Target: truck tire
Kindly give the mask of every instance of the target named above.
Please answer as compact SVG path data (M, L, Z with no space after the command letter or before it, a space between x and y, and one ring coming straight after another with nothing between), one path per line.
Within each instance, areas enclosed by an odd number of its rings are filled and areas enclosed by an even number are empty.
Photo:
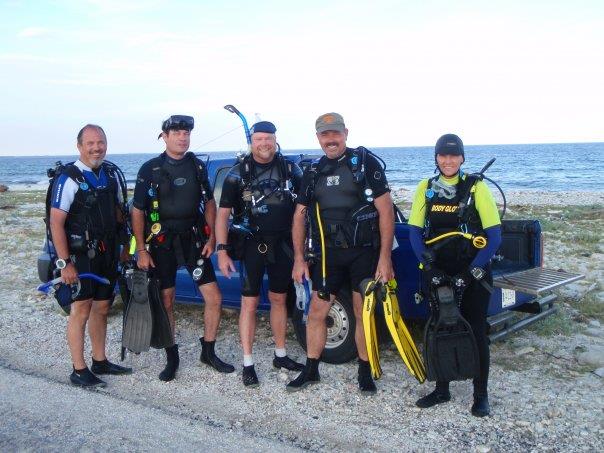
M351 294L350 290L342 290L336 298L329 312L327 319L327 324L328 328L326 345L320 360L329 363L335 364L346 363L358 356L355 341L355 330L356 322L353 309ZM302 347L306 352L306 325L303 321L303 312L295 307L293 313L292 320L297 340Z

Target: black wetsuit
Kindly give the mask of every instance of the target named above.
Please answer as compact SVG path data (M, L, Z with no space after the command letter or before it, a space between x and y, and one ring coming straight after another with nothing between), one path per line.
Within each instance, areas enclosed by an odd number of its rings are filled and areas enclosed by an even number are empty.
M249 216L249 226L253 233L253 237L248 237L243 246L243 256L241 264L242 295L254 297L259 295L263 277L266 270L269 280L269 291L276 293L287 293L290 284L293 265L293 253L291 243L291 230L295 204L291 193L282 190L284 178L290 178L293 193L297 193L301 183L302 173L299 167L292 163L287 164L277 156L269 163L261 165L248 156L249 168L249 175L242 175L244 164L236 164L225 178L221 193L220 207L233 209L234 221L239 222L245 217ZM251 184L251 194L257 202L254 211L248 213L243 199L244 180L249 177Z
M304 175L302 188L296 202L308 208L312 217L315 217L316 201L319 205L321 219L326 239L326 291L335 296L344 285L358 292L358 286L363 279L373 277L379 255L379 235L377 215L373 223L373 237L358 238L355 233L344 234L342 226L350 223L351 214L363 206L368 207L368 203L361 193L365 188L370 188L374 199L390 191L384 171L377 159L367 152L365 159L365 179L359 183L354 181L350 161L354 156L351 149L347 148L345 153L338 159L329 159L324 155L317 165L318 174L314 186L314 197L309 198L309 187L312 183L311 173L307 170ZM320 260L311 267L311 276L314 290L322 289L322 272ZM314 238L315 249L320 246L318 239Z
M154 276L160 279L162 289L174 287L177 268L184 265L190 274L197 265L197 261L202 258L201 253L204 243L203 231L205 227L205 219L201 211L203 202L202 189L205 193L208 201L213 199L212 191L205 170L201 182L196 166L200 162L189 152L180 160L172 159L165 153L144 163L138 172L133 201L133 206L146 212L146 222L145 237L149 235L151 225L156 222L150 218L154 193L153 185L157 184L158 213L161 232L150 240L150 252L155 265ZM215 273L210 259L203 258L203 273L200 280L196 282L199 286L216 281Z
M489 343L487 332L487 315L489 304L490 294L483 284L466 274L479 250L472 246L470 241L457 237L447 241L442 248L438 248L435 255L436 261L432 266L452 277L465 273L465 280L470 284L465 288L461 301L460 310L463 317L469 322L475 337L479 355L479 376L473 380L475 395L486 395L487 389L490 362ZM427 240L451 231L459 231L460 220L457 212L463 185L459 184L456 189L454 196L446 195L442 192L436 191L426 211L426 225L430 225ZM473 234L485 236L482 226L482 222L478 212L472 207L469 211L467 229ZM482 267L486 273L482 280L492 287L493 279L490 261ZM428 280L431 274L425 274L422 279L422 290L425 296L429 297L430 292Z
M124 226L117 222L117 208L121 204L122 192L116 175L111 166L104 164L98 169L92 170L78 160L61 174L54 182L50 206L67 212L65 231L68 242L69 252L78 273L94 273L110 280L110 284L106 285L90 279L80 279L81 289L75 300L103 300L112 299L117 275L117 263L119 251L118 230Z

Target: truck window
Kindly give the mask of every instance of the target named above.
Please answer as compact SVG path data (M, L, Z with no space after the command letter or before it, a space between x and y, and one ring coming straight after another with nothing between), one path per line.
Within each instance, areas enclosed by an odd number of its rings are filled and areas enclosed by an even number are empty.
M219 206L222 189L223 182L231 168L230 166L226 167L223 167L217 170L213 186L214 187L213 191L213 195L216 202L217 206Z

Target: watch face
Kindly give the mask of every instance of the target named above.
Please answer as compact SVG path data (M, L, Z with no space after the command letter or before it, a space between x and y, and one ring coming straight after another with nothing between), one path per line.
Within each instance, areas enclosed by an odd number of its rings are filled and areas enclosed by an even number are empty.
M472 269L471 274L472 272L473 277L477 279L478 280L482 279L484 275L484 270L480 268L477 267L477 268Z
M59 269L64 269L66 267L66 263L65 260L61 259L57 259L59 260L56 260L56 267Z

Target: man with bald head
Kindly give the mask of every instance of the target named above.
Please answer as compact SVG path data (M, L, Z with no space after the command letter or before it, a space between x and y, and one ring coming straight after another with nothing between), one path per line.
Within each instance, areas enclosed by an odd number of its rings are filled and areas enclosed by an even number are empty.
M117 275L118 243L118 231L123 228L124 214L120 208L124 203L124 192L116 165L103 162L108 148L105 132L99 125L88 124L79 131L77 138L78 160L72 164L68 164L56 178L53 186L50 210L50 229L57 258L54 263L66 285L72 285L79 281L81 288L71 305L67 329L67 339L74 369L69 379L73 385L87 387L105 386L105 382L98 378L95 374L129 374L132 370L107 361L105 353L107 324L107 316L112 300ZM92 347L92 367L88 369L84 357L84 338L87 323ZM109 285L87 279L79 280L79 273L94 273L109 280Z

